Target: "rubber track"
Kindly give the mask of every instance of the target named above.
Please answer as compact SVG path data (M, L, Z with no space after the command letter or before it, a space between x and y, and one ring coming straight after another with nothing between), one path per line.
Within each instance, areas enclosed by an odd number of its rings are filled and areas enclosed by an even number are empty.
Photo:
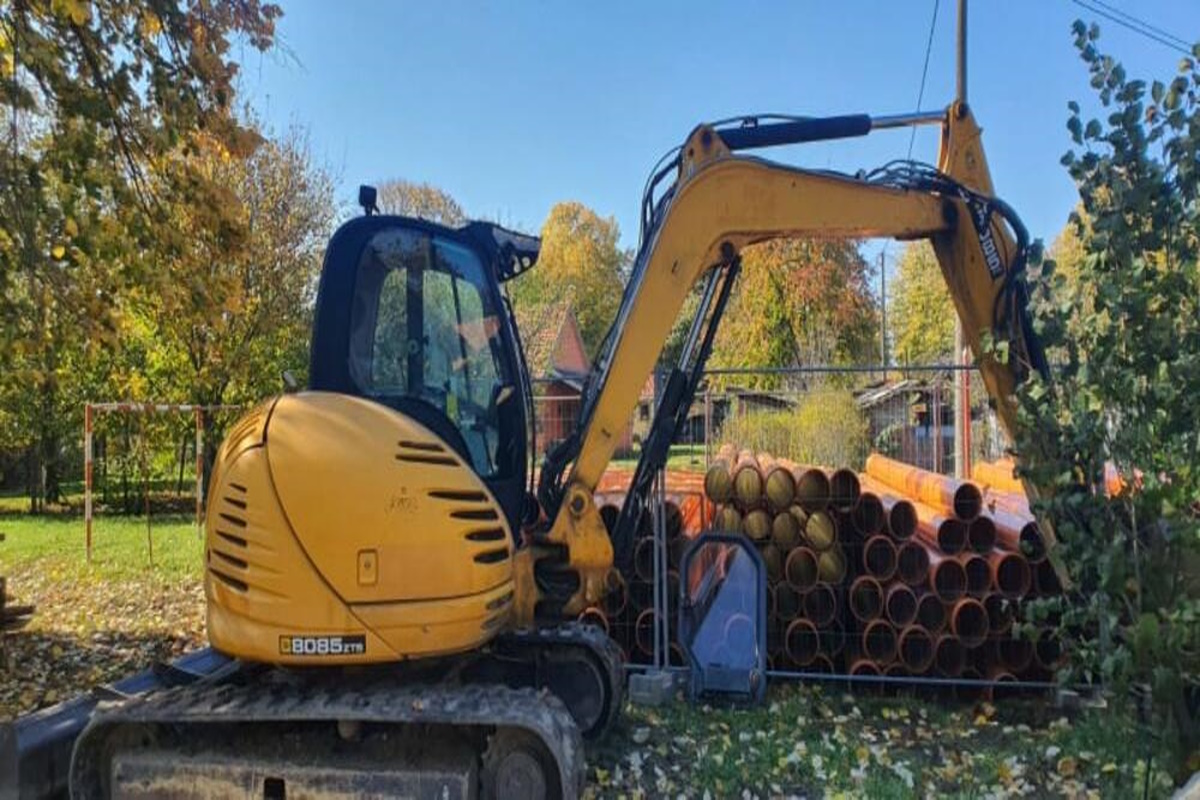
M544 651L547 645L552 647L563 646L584 648L588 650L608 679L610 700L604 719L587 735L588 739L601 738L610 730L624 706L624 673L622 652L615 642L597 626L575 622L566 622L558 625L533 629L518 630L500 637L497 643L497 649L503 649L511 643L523 648L529 647Z
M103 798L107 738L126 726L280 723L349 720L378 723L492 727L509 726L526 730L542 741L558 765L564 798L577 798L585 780L585 760L581 732L563 703L549 692L487 684L397 686L394 681L385 681L355 689L339 689L317 684L295 684L199 685L167 690L98 711L77 741L72 760L70 783L72 798Z

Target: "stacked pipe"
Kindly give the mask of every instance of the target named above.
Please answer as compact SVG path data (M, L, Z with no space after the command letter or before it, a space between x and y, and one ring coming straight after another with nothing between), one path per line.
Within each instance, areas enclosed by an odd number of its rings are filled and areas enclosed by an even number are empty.
M1002 681L1049 678L1063 659L1048 630L1039 632L1035 639L1014 635L1014 622L1020 602L1031 596L1061 592L1054 570L1046 559L1046 544L1021 495L1020 501L1010 492L999 498L990 490L986 496L979 483L949 478L874 454L867 459L866 471L860 478L866 496L874 494L890 515L911 513L914 524L908 539L896 535L898 528L890 524L889 531L898 548L894 580L883 584L886 620L896 629L895 661L906 674ZM878 661L887 655L886 640L871 655ZM864 567L873 568L886 560L877 554ZM974 473L977 477L988 474L985 468ZM907 505L912 512L897 511Z
M654 631L657 616L654 605L654 552L653 519L648 510L639 519L635 534L632 566L625 574L613 569L608 580L608 590L602 605L584 610L579 621L592 623L604 629L622 649L627 661L640 664L652 663L654 651ZM699 478L677 473L668 475L664 506L664 515L667 549L666 598L668 606L668 656L671 664L683 666L683 653L677 642L675 618L679 593L679 564L688 543L711 525L713 517L711 504L706 501ZM615 524L625 497L628 480L609 479L594 496L601 517L610 532Z
M1006 679L1049 677L1061 658L1045 631L1034 641L1012 634L1018 603L1030 594L1059 592L1045 557L1047 548L1027 507L1008 497L986 500L979 486L922 470L873 454L864 472L797 465L786 459L725 445L705 477L705 492L716 505L715 529L740 532L755 542L766 566L770 601L768 640L770 662L776 669L864 674Z

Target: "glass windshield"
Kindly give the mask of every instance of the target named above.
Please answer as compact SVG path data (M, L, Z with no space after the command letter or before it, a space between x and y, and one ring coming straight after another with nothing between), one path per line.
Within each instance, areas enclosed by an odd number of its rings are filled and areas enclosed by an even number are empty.
M475 469L487 478L496 472L499 435L495 402L499 387L508 383L500 337L500 320L489 291L484 267L471 249L455 242L408 228L397 228L377 233L366 246L359 265L351 320L350 373L364 395L385 401L389 398L416 398L440 410L462 434Z

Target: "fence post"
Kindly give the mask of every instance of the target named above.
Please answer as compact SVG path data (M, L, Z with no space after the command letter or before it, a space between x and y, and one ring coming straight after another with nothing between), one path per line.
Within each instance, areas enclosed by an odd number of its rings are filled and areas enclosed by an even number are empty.
M711 389L706 384L704 396L704 430L705 452L705 467L706 471L711 466L712 452L711 454L712 432L712 412Z
M203 419L204 411L202 407L198 406L194 409L195 431L195 468L196 472L195 481L196 500L195 515L197 533L198 537L202 535L203 514L203 494L204 490L203 467Z
M85 543L86 555L86 560L90 565L92 554L92 502L93 480L93 406L88 401L85 405L84 426L84 505L86 539Z

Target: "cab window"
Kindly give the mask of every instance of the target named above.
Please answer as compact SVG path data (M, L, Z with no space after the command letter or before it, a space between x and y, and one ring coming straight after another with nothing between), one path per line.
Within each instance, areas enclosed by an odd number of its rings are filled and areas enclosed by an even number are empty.
M358 269L351 319L350 375L364 395L386 402L390 399L416 399L439 410L461 432L475 470L485 478L497 474L500 437L495 406L500 389L507 384L498 316L481 262L471 249L458 243L411 229L400 228L378 232L365 247Z

